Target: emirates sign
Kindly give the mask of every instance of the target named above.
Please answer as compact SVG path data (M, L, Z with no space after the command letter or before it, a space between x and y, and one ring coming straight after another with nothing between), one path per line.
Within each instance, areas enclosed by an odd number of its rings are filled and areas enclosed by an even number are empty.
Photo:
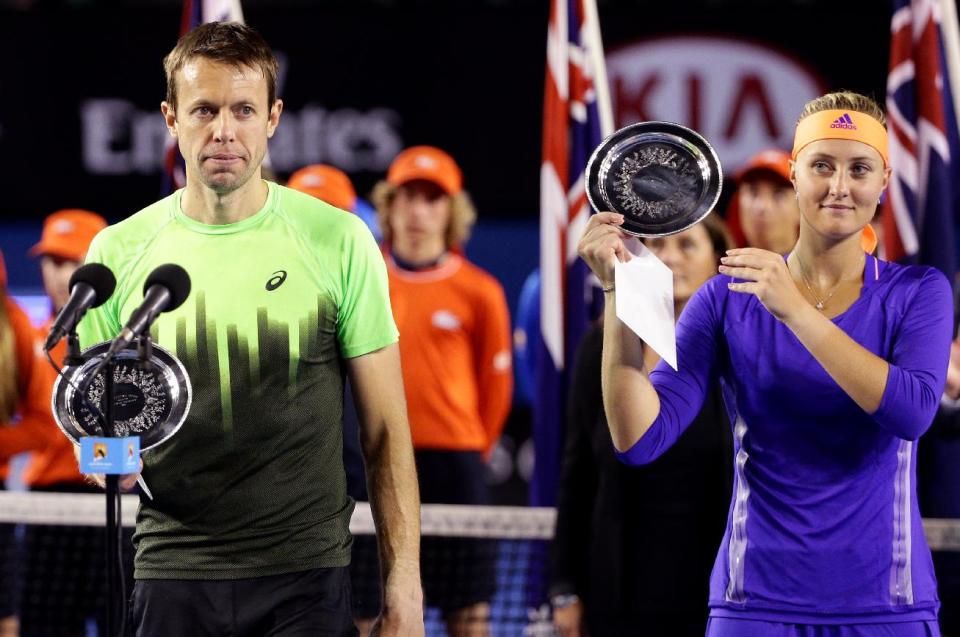
M726 171L734 171L760 149L772 147L790 149L797 118L805 102L825 92L825 85L815 73L797 61L767 46L731 38L683 36L646 40L614 49L607 56L607 68L614 112L618 127L644 120L662 120L680 123L699 132L714 146Z

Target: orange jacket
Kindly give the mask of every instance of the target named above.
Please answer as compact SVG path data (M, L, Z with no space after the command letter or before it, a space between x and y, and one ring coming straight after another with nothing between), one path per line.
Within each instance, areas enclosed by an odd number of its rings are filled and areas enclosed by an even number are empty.
M39 342L30 349L35 358L32 362L29 383L22 406L20 422L14 426L0 428L0 456L7 456L28 451L33 452L24 473L24 482L31 487L47 486L60 483L84 483L83 477L79 472L75 458L72 443L59 429L54 421L51 409L51 399L57 374L40 352ZM52 350L51 356L61 366L66 353L65 338ZM52 324L52 318L38 333L37 338L45 338Z
M489 452L499 437L511 405L512 393L511 339L509 314L502 286L490 275L458 255L450 254L442 264L429 270L416 272L402 270L387 256L391 302L400 337L401 362L414 447L418 449L469 450Z
M31 413L35 405L31 403L30 392L34 389L33 380L36 354L39 349L38 335L25 312L8 296L1 290L0 295L4 304L14 336L15 350L17 367L19 403L16 410L22 419L27 419L27 413ZM0 479L5 479L9 471L9 457L24 450L11 443L7 445L7 438L14 439L18 436L14 432L20 428L20 425L13 426L8 423L0 423Z

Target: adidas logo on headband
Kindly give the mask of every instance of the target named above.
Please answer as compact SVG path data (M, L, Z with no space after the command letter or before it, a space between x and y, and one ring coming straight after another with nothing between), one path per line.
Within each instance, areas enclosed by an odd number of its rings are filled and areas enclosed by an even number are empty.
M830 128L836 128L853 130L857 130L857 127L848 113L844 113L841 117L837 118L834 122L830 124Z

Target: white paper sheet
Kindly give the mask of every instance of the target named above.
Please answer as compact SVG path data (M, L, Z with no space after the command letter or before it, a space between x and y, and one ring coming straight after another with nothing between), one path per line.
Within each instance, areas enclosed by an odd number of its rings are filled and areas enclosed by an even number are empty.
M677 369L673 291L673 275L669 268L665 265L638 240L628 246L633 255L629 262L618 262L615 267L616 305L617 316L648 345L654 349L673 369Z

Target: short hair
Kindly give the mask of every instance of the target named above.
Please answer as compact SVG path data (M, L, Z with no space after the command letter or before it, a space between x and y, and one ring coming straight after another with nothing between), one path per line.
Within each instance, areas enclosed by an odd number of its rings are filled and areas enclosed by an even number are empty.
M445 237L445 243L448 249L465 244L469 237L477 215L473 202L466 191L461 191L454 195L449 195L451 203L451 214ZM400 186L393 185L384 180L377 183L370 198L376 210L377 221L385 242L390 243L392 239L392 230L389 223L389 210Z
M279 66L276 58L269 46L262 36L249 26L236 22L211 22L197 27L181 37L171 52L163 60L166 79L166 101L176 110L177 91L176 82L176 74L193 58L203 58L237 68L248 67L260 70L267 82L268 108L273 106L277 96L277 81Z
M806 103L799 117L798 122L813 114L828 110L852 110L872 117L885 126L886 120L883 110L875 100L867 96L851 91L844 90L825 94Z

